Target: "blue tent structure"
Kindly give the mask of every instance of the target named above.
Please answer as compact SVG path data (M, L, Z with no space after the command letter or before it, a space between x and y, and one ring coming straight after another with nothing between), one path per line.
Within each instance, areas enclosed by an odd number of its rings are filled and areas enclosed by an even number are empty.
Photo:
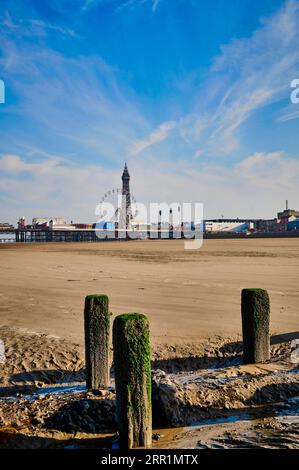
M288 222L287 226L287 230L299 230L299 218L296 219L292 221Z

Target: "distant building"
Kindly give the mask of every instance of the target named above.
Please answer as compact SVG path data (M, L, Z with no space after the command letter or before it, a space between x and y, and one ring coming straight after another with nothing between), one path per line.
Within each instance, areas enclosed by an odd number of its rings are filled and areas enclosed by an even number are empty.
M255 231L265 233L274 233L279 231L279 225L277 219L258 219L260 220L256 220L254 224L255 226Z
M0 221L0 231L2 232L9 231L9 232L14 230L14 226L6 222L2 223Z
M210 220L204 220L204 232L207 233L230 232L247 232L254 229L254 221L245 219L246 220L236 219L214 219Z
M45 217L37 217L32 219L32 225L34 228L38 228L40 226L45 226L45 225L49 227L51 221L52 225L66 225L66 220L60 217L49 218Z
M287 229L288 231L299 230L299 218L294 219L296 220L289 221L287 225Z
M83 230L81 229L87 230L92 229L94 224L88 223L75 223L71 222L71 225L75 227L75 229L78 229Z
M66 224L65 220L64 223L60 223L58 219L58 222L57 219L51 219L49 223L49 230L75 230L76 228L74 225Z
M279 231L287 231L289 226L288 224L293 221L295 221L298 217L299 219L299 212L288 208L288 203L286 203L286 209L283 211L278 213L277 216L279 227Z
M25 217L23 216L24 217L20 217L18 223L18 229L21 230L25 229L26 225Z

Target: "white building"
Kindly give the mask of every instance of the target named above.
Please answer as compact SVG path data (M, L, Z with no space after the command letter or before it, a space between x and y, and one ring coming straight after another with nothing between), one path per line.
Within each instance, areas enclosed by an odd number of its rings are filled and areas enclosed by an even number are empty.
M49 218L45 217L37 217L32 219L32 225L35 226L46 224L49 227L51 222L54 225L66 225L66 220L60 217Z
M227 219L218 219L216 220L206 220L204 223L204 232L208 233L227 232L246 232L254 228L254 222L249 220Z

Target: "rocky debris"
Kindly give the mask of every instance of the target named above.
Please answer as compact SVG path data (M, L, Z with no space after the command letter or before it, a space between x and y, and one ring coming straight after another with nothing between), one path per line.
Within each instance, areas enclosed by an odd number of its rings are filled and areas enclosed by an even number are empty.
M4 343L0 338L0 365L4 365L6 360L5 353L5 348Z
M85 433L97 433L108 432L116 429L114 394L108 394L106 398L96 396L87 392L77 395L50 395L40 396L39 399L30 399L28 396L14 399L8 399L0 401L0 426L11 427L32 427L56 430L68 433L82 432Z
M254 367L250 373L250 369L239 366L239 370L234 368L234 375L230 376L226 370L221 369L212 372L204 371L200 373L178 374L167 374L163 371L153 371L153 420L161 426L182 426L211 419L223 415L226 410L232 412L264 404L282 402L299 395L299 368L287 371L275 371L262 369L259 371Z
M115 402L107 399L85 399L75 401L61 408L54 414L50 418L45 421L44 426L51 429L57 429L66 432L75 432L98 433L110 431L116 429L115 412Z
M154 347L154 354L152 379L153 399L153 420L154 426L178 427L196 423L205 423L218 418L231 418L237 415L247 420L250 413L252 419L264 413L265 408L273 410L277 403L283 403L287 410L289 399L299 395L299 369L297 365L290 362L291 342L280 342L271 346L272 361L266 364L242 365L241 359L242 345L237 338L224 339L219 336L197 345L192 344L160 346ZM19 446L30 432L30 445L33 443L32 433L61 433L69 435L81 433L94 436L98 433L116 432L115 411L115 387L94 391L83 391L85 378L84 361L80 347L52 337L24 332L22 334L6 327L0 327L0 334L5 340L7 361L1 366L0 409L0 428L18 430L26 436L19 442ZM280 430L269 422L260 424L264 428L255 428L256 442L252 437L252 445L257 445L258 432L270 430L275 444L275 432ZM289 445L295 434L294 430L286 437L285 446ZM4 432L5 438L13 440L14 432ZM221 447L228 437L222 435L223 442L218 441L215 445ZM66 393L60 393L60 388L74 389ZM160 439L157 432L153 437L154 441ZM54 384L60 387L53 393ZM237 437L229 436L237 444ZM47 439L38 441L40 446ZM245 444L239 438L241 447Z
M210 425L205 428L205 436L197 443L197 447L202 448L220 448L224 449L235 448L266 448L289 449L299 449L299 429L298 422L294 421L290 422L283 422L281 417L257 418L259 423L248 421L226 424L222 426L216 425Z
M37 390L37 387L34 385L18 385L16 386L12 386L0 387L0 400L2 396L3 397L20 396L24 394L30 394Z

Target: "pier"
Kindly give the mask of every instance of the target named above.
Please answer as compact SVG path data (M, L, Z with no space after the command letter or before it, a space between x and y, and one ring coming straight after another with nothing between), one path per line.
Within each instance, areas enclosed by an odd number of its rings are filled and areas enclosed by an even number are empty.
M118 241L141 240L147 239L154 240L190 239L194 238L194 231L182 230L174 231L163 229L159 230L151 229L140 231L133 231L122 229L111 230L101 229L93 229L87 230L83 229L71 230L51 230L29 229L17 229L10 233L15 233L15 241L19 243L46 242L87 242ZM252 233L240 232L229 232L207 233L202 234L204 239L244 239L267 238L292 238L299 237L299 230L283 232L256 232Z

